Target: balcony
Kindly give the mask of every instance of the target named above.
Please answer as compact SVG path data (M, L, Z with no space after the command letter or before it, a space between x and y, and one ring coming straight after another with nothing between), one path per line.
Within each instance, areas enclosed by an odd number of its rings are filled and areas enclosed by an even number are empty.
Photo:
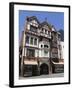
M38 59L40 58L36 57L25 56L23 57L25 61L29 61L27 60L32 61L38 61Z
M33 34L34 35L38 36L39 35L38 32L34 32L29 30L26 30L25 33Z
M41 36L48 38L51 38L51 35L50 34L40 33L40 37Z

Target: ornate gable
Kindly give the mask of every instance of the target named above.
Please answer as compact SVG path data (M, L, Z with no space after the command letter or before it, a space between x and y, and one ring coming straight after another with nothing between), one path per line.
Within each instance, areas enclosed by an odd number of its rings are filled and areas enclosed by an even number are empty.
M35 24L39 24L39 22L36 16L31 16L33 17L27 17L27 21L30 22L34 23Z
M49 31L53 30L52 29L52 26L47 22L45 21L40 24L40 28L44 28L48 30Z

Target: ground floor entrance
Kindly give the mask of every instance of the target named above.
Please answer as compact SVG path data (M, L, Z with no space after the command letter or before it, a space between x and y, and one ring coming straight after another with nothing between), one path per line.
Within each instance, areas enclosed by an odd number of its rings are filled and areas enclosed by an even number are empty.
M47 64L44 63L42 64L38 67L38 65L24 65L24 76L33 76L44 75L49 74L49 68Z
M49 74L49 70L48 65L44 63L44 65L43 63L40 67L40 75L45 74Z

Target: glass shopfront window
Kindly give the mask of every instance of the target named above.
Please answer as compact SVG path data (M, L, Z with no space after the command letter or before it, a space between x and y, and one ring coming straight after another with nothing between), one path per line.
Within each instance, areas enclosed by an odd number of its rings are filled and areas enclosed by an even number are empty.
M33 49L27 49L27 51L26 55L30 57L35 57L35 50Z

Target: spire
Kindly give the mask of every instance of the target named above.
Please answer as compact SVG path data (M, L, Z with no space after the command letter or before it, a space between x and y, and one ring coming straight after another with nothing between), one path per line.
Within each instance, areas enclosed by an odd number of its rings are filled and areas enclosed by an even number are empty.
M47 17L45 17L45 21L47 22Z

